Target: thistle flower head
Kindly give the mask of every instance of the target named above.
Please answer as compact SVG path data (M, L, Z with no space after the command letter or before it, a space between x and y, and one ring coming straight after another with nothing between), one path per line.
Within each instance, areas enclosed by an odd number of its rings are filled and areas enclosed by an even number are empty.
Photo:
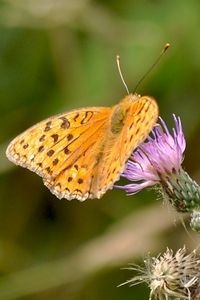
M178 212L192 212L191 226L195 231L200 231L200 186L183 170L182 165L186 143L180 118L173 115L174 123L174 127L170 133L164 121L160 117L160 123L155 126L147 140L141 144L139 146L132 154L122 175L122 176L132 182L122 186L117 186L115 187L123 189L130 195L134 194L145 188L157 185L159 186L163 198L168 200Z
M162 256L161 254L157 257L148 258L145 262L145 266L143 267L134 266L128 269L133 270L138 272L138 276L134 277L121 285L128 284L132 286L138 284L142 282L146 282L150 289L150 299L162 299L166 300L175 299L180 299L197 300L200 295L200 261L199 257L195 251L187 255L185 247L181 249L179 249L174 255L172 250L168 249L166 251Z
M180 169L183 159L183 154L185 150L186 144L183 132L180 118L173 115L175 126L172 130L171 134L162 118L160 118L161 125L157 124L152 131L152 135L147 139L147 141L141 144L136 151L134 151L128 161L127 166L122 176L133 182L133 183L125 185L123 188L130 194L134 194L140 191L144 188L153 186L156 184L161 182L171 174Z

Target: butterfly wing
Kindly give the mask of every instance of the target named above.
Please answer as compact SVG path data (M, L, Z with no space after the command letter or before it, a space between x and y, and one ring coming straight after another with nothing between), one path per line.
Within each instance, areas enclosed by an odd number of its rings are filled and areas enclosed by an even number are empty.
M152 98L147 96L141 97L135 94L135 95L129 94L113 111L110 127L110 134L104 147L104 154L101 160L98 171L98 176L96 176L96 181L93 185L93 194L99 194L99 196L104 193L107 189L112 188L114 182L118 180L126 165L126 163L132 152L137 146L147 138L158 117L158 107L156 101Z
M81 109L54 116L43 121L37 124L15 138L9 145L6 152L8 158L16 164L29 169L35 172L42 177L45 185L59 198L71 199L76 198L80 200L84 200L89 197L91 183L92 173L98 157L104 133L107 129L109 116L111 112L111 108L97 108L92 108Z

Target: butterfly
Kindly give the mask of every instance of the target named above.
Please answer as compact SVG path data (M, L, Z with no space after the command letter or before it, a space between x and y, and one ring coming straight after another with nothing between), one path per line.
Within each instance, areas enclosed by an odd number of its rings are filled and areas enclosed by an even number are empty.
M114 184L120 177L133 150L148 136L158 117L158 106L156 102L152 97L133 94L129 94L117 104L111 107L91 107L78 109L56 115L38 123L15 138L8 146L6 153L8 159L14 163L30 170L36 173L43 178L44 183L50 190L54 194L60 199L65 198L69 200L76 199L83 201L89 198L100 198L108 189L112 189Z

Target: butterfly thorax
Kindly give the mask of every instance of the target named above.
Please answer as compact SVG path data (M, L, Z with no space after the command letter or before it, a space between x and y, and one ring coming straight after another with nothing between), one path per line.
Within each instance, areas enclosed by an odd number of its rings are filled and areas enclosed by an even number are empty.
M129 111L130 105L130 103L136 101L139 97L138 95L134 94L130 94L126 96L118 105L114 106L113 112L111 118L111 122L110 127L111 131L114 135L120 133L124 125L124 120L126 117Z
M123 128L125 115L126 115L123 107L119 105L117 106L116 106L111 117L111 124L110 129L112 133L113 134L115 135L121 132L122 128Z

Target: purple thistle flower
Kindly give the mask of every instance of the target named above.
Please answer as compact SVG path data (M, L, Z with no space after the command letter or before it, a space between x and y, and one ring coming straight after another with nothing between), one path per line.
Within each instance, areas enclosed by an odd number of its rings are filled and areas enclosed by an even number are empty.
M170 175L174 170L178 171L180 169L183 159L183 155L186 145L181 123L180 118L173 115L175 123L175 128L173 128L173 134L170 133L164 121L160 116L161 125L157 124L152 131L152 138L150 135L146 142L142 143L139 147L131 156L127 164L127 166L122 176L126 178L131 181L136 182L124 186L124 189L130 194L134 194L146 187L150 187L162 181L162 177L166 177Z
M183 155L186 147L186 143L180 118L173 115L174 123L175 125L171 133L168 129L162 118L160 118L160 124L156 124L147 140L140 145L132 154L127 163L126 169L121 175L132 182L123 186L115 186L125 190L130 195L136 194L138 192L147 187L152 187L159 184L162 195L165 199L166 197L178 212L192 212L191 227L195 230L200 231L200 188L198 184L190 178L188 174L182 169L182 164L184 157Z

